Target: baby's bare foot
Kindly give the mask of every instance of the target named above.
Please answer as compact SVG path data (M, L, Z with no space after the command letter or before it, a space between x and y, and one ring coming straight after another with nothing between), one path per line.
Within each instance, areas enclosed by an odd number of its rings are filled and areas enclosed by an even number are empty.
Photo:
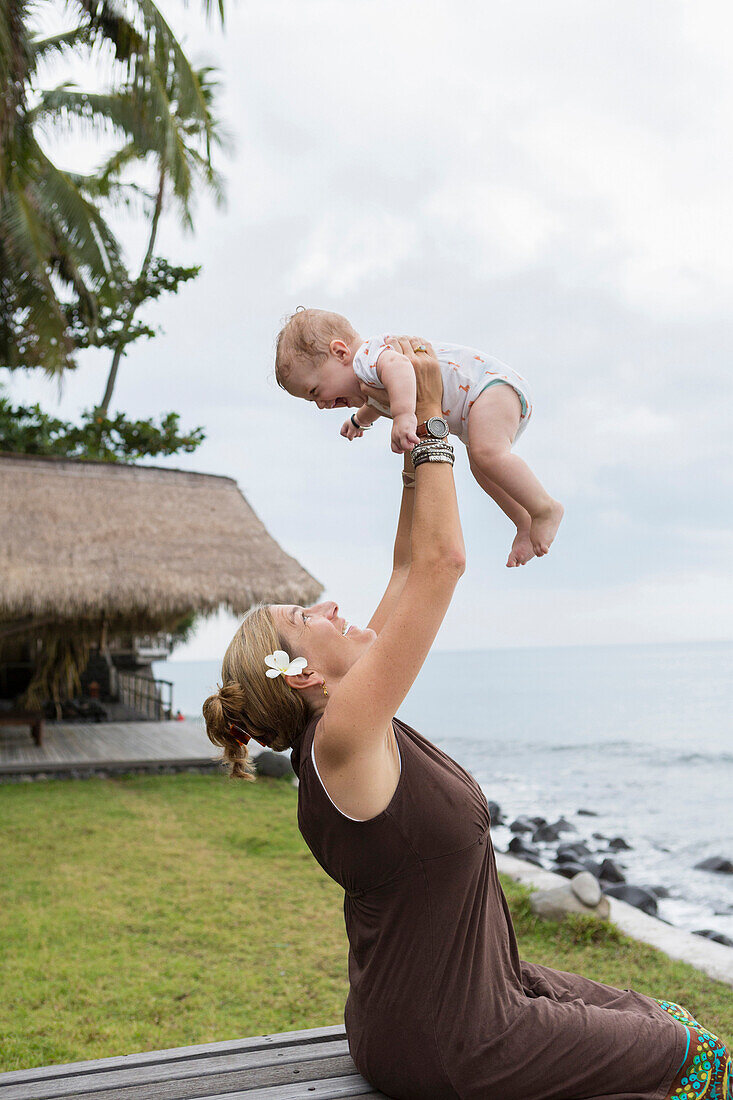
M564 513L564 508L559 502L552 500L546 509L534 515L530 527L529 535L535 555L539 557L547 553L554 538Z
M509 567L515 567L525 564L535 556L535 554L530 537L529 527L522 530L518 530L513 542L506 565Z

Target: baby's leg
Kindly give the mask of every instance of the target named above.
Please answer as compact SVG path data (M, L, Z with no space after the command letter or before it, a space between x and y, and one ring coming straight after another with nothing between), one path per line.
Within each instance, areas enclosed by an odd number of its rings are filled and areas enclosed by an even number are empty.
M468 445L471 456L471 464L530 515L529 536L534 553L539 557L547 553L563 515L563 507L550 496L523 460L510 451L521 418L521 404L516 391L506 383L487 387L475 401L468 416Z
M479 468L473 464L469 450L469 461L474 478L483 489L492 498L515 525L517 529L517 533L515 537L506 563L507 567L514 567L525 564L535 556L530 539L530 531L531 519L529 513L495 483L485 476Z

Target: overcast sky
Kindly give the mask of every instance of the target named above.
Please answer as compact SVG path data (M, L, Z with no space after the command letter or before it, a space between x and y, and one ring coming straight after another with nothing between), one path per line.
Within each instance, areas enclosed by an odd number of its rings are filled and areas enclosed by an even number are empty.
M436 644L445 649L732 638L733 595L732 294L733 72L730 63L733 9L721 0L521 0L401 3L394 0L287 0L229 5L226 31L204 27L198 3L161 5L195 61L215 64L222 76L221 114L235 137L236 153L219 163L229 182L227 211L200 203L195 237L183 236L173 217L163 227L160 251L173 261L202 263L202 276L148 313L166 331L123 361L113 405L136 418L176 409L186 426L205 425L208 438L198 451L163 464L232 476L275 538L319 579L347 617L364 626L387 583L399 499L401 460L390 452L387 421L352 444L338 436L344 412L322 412L279 391L272 380L273 344L281 319L300 303L344 312L363 336L390 330L476 346L512 365L532 383L536 411L517 448L567 512L551 554L520 569L504 568L513 527L470 477L464 446L457 439L455 472L469 563ZM102 398L107 359L88 353L76 375L67 375L60 405L54 384L16 375L9 392L69 417ZM177 658L220 657L236 624L229 616L204 622ZM64 167L89 163L89 137L56 149ZM120 226L132 263L140 254L142 227ZM186 538L186 515L170 539Z

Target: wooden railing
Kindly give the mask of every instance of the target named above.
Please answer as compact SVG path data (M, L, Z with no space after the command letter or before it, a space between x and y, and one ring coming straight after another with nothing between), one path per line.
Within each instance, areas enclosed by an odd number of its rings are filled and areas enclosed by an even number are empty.
M149 719L158 721L171 718L173 706L173 682L149 678L130 671L116 669L116 690L120 701Z

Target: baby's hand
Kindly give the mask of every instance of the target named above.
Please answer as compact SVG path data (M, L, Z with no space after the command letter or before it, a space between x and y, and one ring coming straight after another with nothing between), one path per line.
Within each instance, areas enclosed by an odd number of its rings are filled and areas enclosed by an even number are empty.
M342 425L340 434L349 440L362 437L365 430L355 427L351 417Z
M394 453L402 453L411 451L413 446L420 442L419 438L416 433L417 419L415 413L405 413L394 417L391 435L391 448Z

